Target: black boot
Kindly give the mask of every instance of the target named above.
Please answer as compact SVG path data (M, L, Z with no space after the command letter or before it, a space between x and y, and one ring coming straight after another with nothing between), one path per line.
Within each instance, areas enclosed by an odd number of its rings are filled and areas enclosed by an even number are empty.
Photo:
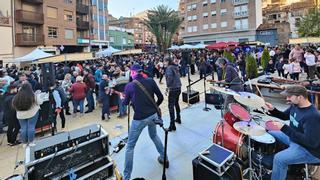
M176 127L174 123L170 123L170 125L168 131L176 131Z
M176 122L179 124L181 124L181 118L179 117L177 117L175 121Z

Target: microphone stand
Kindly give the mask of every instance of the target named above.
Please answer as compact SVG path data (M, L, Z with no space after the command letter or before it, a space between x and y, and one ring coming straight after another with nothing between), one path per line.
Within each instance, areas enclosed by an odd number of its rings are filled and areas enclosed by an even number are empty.
M168 135L169 131L168 128L164 128L163 124L162 126L159 126L164 130L165 134L165 138L164 153L164 158L163 169L162 180L166 180L166 169L167 153L167 147Z
M205 66L205 70L204 81L204 91L206 97L206 82L207 70L207 66ZM212 108L207 107L207 103L205 99L205 106L203 110L206 111L212 110L210 109Z

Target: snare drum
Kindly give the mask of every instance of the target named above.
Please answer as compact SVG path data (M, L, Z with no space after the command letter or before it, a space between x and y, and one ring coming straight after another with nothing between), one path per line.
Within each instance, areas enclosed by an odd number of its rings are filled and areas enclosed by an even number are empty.
M249 113L245 108L240 105L236 103L230 103L228 107L229 111L224 114L224 118L228 123L229 125L233 126L234 123L240 121L249 121L250 119L250 115Z
M224 121L224 135L222 135L222 126L222 122L220 122L216 125L214 133L213 142L214 143L221 145L222 143L222 136L223 136L224 143L224 147L232 151L241 158L248 156L244 153L248 152L244 150L243 141L244 143L244 135L241 133L235 130L234 128Z

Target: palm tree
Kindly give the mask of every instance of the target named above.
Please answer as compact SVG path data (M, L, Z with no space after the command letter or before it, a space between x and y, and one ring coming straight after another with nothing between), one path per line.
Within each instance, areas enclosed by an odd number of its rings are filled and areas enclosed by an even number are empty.
M169 6L160 5L153 9L148 12L147 17L147 18L144 23L147 27L151 33L153 33L156 38L157 43L159 52L166 52L167 50L171 44L173 36L178 30L181 23L182 23L182 19L180 18L179 17L177 12L168 7Z

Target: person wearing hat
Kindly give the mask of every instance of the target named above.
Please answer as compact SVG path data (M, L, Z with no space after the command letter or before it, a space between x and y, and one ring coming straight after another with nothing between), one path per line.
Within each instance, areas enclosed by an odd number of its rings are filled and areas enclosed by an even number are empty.
M308 99L308 94L307 89L303 86L297 85L293 85L286 88L287 89L280 93L286 97L287 101L291 104L289 108L282 112L275 108L270 103L266 103L266 107L270 115L283 120L290 120L289 126L281 122L271 122L266 124L266 128L270 134L274 136L280 142L288 146L288 148L275 154L273 162L272 176L272 180L285 180L287 175L288 166L292 164L320 163L320 115L317 109L312 105Z
M165 63L167 66L165 73L166 82L167 86L168 96L168 107L170 115L170 124L169 131L174 131L176 130L175 121L179 124L181 124L180 108L179 103L179 97L181 93L181 86L182 86L180 78L179 69L178 65L174 63L173 59L169 57L168 57L166 58L165 59ZM175 110L176 112L176 120L175 117Z
M165 164L165 167L169 168L169 161L164 159L164 147L158 135L157 134L157 130L155 122L158 118L157 108L151 100L146 94L147 92L153 98L155 94L157 98L156 104L159 106L163 101L163 96L159 88L153 79L143 77L141 65L137 64L131 65L131 74L133 81L129 83L125 86L125 92L124 104L129 106L130 100L134 111L134 113L128 136L128 139L125 156L124 175L124 180L128 180L130 179L133 166L133 162L134 148L139 137L144 128L148 126L149 135L155 145L157 150L159 154L158 161L161 164ZM140 85L144 87L145 91L140 87Z

